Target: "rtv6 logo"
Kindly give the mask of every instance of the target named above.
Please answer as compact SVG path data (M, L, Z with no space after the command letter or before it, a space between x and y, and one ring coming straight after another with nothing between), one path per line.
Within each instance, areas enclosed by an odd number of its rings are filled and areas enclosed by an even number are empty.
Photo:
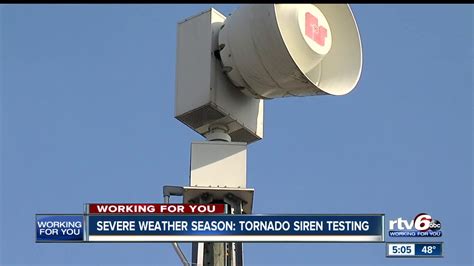
M421 213L416 215L414 219L409 221L401 218L401 217L395 220L389 220L389 236L394 237L438 237L442 235L441 228L441 222L435 219L430 215L426 213Z

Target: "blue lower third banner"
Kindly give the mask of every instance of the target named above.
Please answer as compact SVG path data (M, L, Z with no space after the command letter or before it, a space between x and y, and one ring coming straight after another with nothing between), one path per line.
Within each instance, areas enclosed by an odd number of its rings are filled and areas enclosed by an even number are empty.
M91 215L87 217L87 230L86 241L97 242L384 242L384 215L379 215L204 215L155 215L151 216L145 215L128 216L108 215Z
M84 215L45 215L37 214L36 217L36 242L82 242L84 237Z

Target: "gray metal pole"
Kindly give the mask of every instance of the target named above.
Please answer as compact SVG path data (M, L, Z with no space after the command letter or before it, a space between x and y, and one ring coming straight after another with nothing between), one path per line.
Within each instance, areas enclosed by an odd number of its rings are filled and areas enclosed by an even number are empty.
M177 242L173 242L172 244L175 250L183 265L184 266L188 266L190 265L185 256L185 255L181 249L178 243Z
M204 243L204 248L203 265L227 266L227 256L228 256L227 252L226 243L221 243L208 242Z
M193 265L208 266L212 265L221 266L230 266L227 262L228 250L227 252L226 243L214 242L206 242L202 243L192 243L192 261ZM199 199L200 204L209 204L216 203L210 194L204 193Z
M231 244L232 260L232 264L229 265L242 266L243 266L243 243L241 242L235 242ZM243 203L241 199L237 197L232 194L228 194L224 199L225 202L229 204L232 208L233 212L233 214L242 214L242 211Z

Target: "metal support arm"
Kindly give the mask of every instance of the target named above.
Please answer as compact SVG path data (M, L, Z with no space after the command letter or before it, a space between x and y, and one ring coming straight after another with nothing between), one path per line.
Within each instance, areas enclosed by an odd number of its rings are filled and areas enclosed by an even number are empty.
M175 186L163 186L163 192L164 202L165 204L169 204L170 198L170 196L182 196L183 194L183 187ZM184 266L189 266L190 264L187 259L182 250L177 242L173 242L172 244L177 254Z

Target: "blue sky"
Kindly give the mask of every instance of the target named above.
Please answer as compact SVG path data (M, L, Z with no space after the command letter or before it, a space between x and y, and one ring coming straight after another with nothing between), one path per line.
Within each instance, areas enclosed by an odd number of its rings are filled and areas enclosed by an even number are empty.
M121 264L128 265L178 265L179 261L170 244L34 244L34 213L81 213L84 202L162 202L162 185L186 185L188 177L190 142L203 139L174 118L175 51L177 22L212 6L226 15L236 9L237 5L210 4L188 5L4 5L0 7L1 153L1 215L0 226L1 246L0 261L2 265L37 265L65 264L88 265ZM401 217L410 219L420 212L427 212L442 223L445 258L439 259L386 259L384 244L281 243L244 245L246 265L351 265L472 265L473 183L472 151L473 121L473 5L351 5L360 29L364 51L364 64L360 82L353 92L343 97L315 97L279 99L265 102L265 139L248 146L248 185L255 188L254 213L386 213L386 220ZM184 249L190 257L188 243Z

